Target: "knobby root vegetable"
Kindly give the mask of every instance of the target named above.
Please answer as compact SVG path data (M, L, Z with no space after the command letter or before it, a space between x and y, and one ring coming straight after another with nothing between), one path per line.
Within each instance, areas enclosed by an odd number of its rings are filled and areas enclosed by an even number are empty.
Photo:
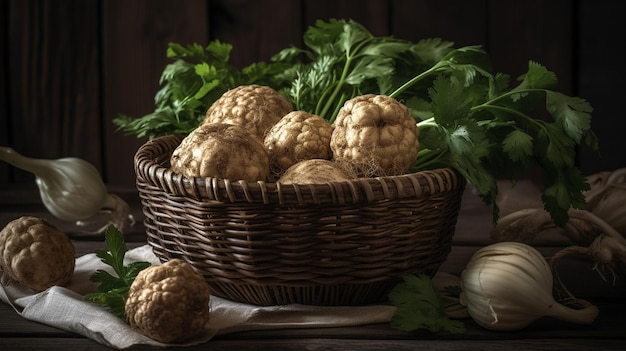
M293 107L288 100L273 89L267 86L257 85L241 85L226 92L211 105L208 109L202 124L221 123L228 123L243 126L262 139L270 128L274 125L285 115L293 110Z
M333 152L333 160L345 164L354 169L355 173L362 177L385 176L392 176L406 173L416 161L419 147L419 132L416 122L409 112L408 108L394 98L382 95L366 94L346 101L333 124L334 129L331 138L331 148Z
M36 291L42 291L56 285L64 285L70 281L73 275L75 266L75 249L67 234L40 218L29 216L23 216L8 223L0 233L0 268L7 273L10 279L24 286Z
M249 182L264 181L268 179L270 171L269 159L265 148L261 139L242 126L222 123L202 124L184 138L172 154L170 162L172 171L191 177L210 177L234 180L243 180Z
M527 244L516 242L500 242L479 249L471 258L461 276L461 293L460 302L467 306L469 314L476 323L487 329L506 331L522 329L541 317L551 317L577 324L592 324L599 312L597 307L583 300L577 300L583 308L575 309L558 303L553 297L553 276L548 263L538 250Z
M592 188L584 194L588 205L587 210L573 209L568 210L569 221L561 227L556 226L549 214L542 208L532 208L519 210L501 218L490 234L495 241L520 241L527 242L552 231L557 231L567 237L573 244L564 248L548 259L555 278L555 285L563 300L575 300L560 277L558 270L558 263L566 256L586 256L595 262L594 268L604 280L608 281L605 271L609 271L613 276L613 282L618 274L626 274L626 205L626 167L612 172L603 172L590 175L587 179Z
M311 159L309 160L301 161L288 168L278 181L278 183L287 184L320 184L337 181L342 181L356 178L356 175L345 169L338 164L329 160L317 159Z
M592 175L586 178L592 188L584 194L588 205L587 210L591 212L603 220L623 236L626 238L626 199L626 168L622 168L609 172L603 172Z
M128 297L125 304L125 310L131 327L160 342L180 342L196 336L204 330L209 319L210 309L209 303L210 297L210 289L203 276L194 269L192 265L179 259L172 259L161 265L150 266L139 273L131 285Z
M332 127L326 120L319 116L302 111L292 111L286 115L276 124L271 128L265 137L264 142L265 146L268 151L273 174L280 176L283 172L296 163L300 161L316 158L317 159L332 159L332 152L330 148L330 140L332 132Z

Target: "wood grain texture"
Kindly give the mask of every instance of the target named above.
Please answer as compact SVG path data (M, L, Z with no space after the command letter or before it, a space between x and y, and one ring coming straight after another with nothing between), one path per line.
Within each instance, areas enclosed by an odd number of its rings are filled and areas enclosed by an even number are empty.
M626 9L626 2L605 0L596 2L580 1L577 18L579 39L574 55L577 61L576 83L580 96L585 97L594 107L592 126L600 141L600 154L593 153L588 149L582 149L580 153L580 163L585 173L608 171L626 166L626 142L622 134L626 126L626 114L623 109L623 100L626 95L626 86L623 82L626 77L626 67L623 63L623 59L626 55L626 22L622 19Z
M397 0L392 2L392 33L398 37L413 41L430 38L440 38L444 40L454 42L456 47L471 45L485 45L487 36L487 5L485 0L479 0L465 1L459 0L443 2L439 2L424 0Z
M323 338L305 339L298 338L285 340L273 340L269 337L261 339L225 340L216 339L207 344L183 348L190 351L202 350L221 351L278 351L324 350L328 351L339 350L385 351L389 350L400 351L415 351L420 350L443 351L479 350L488 351L499 351L503 350L518 351L589 351L593 350L614 351L622 351L624 346L623 342L590 339L578 340L521 340L491 341L465 340L461 342L446 340L392 340L374 341L366 339L327 339ZM60 351L71 350L102 351L111 349L89 340L66 338L11 338L0 340L0 346L5 350L22 350L35 351L39 350ZM143 346L132 347L133 351L152 350L177 350L181 348L162 348Z
M10 88L8 92L10 103L10 141L15 150L27 156L43 158L58 158L68 156L81 157L93 163L100 169L102 164L100 149L102 142L99 91L100 82L98 73L99 51L98 32L98 2L94 0L63 0L56 2L28 0L24 1L10 1L8 9L10 22L8 28L10 55L8 60Z
M304 3L304 17L307 27L314 25L317 20L327 21L331 19L351 19L361 24L371 32L374 36L387 36L392 34L390 26L391 22L390 11L393 1L383 0L364 0L360 1L350 0L345 1L327 0L306 0Z
M302 46L302 19L300 15L302 8L300 1L269 0L263 1L235 0L215 0L210 2L210 40L216 39L233 45L233 50L231 54L231 61L234 66L242 68L256 61L269 61L271 57L282 49L291 46Z
M166 56L166 51L169 41L184 44L196 42L205 44L208 39L206 0L169 1L165 0L143 0L133 1L113 0L102 2L102 38L103 42L102 63L103 86L105 102L102 113L102 129L107 141L102 146L106 164L104 180L112 184L134 184L133 156L139 146L145 141L117 132L112 122L113 118L121 114L138 117L154 111L154 96L160 87L159 80L164 67L171 62Z
M602 312L593 327L580 326L557 322L551 319L542 319L526 329L514 332L493 332L481 328L471 321L464 321L467 329L466 333L456 334L431 333L423 331L407 333L394 330L385 324L378 324L352 327L260 330L232 333L218 336L207 343L184 348L191 351L200 350L340 350L364 350L368 351L393 350L520 350L528 351L537 350L569 350L573 351L592 350L623 350L626 345L626 340L622 334L624 322L620 315L626 312L623 306L613 302L598 304ZM86 338L38 323L26 320L15 313L8 305L0 304L0 312L3 317L0 321L0 350L111 350L104 346ZM145 346L134 346L131 350L162 350L158 348Z
M489 20L488 43L487 49L491 56L496 71L510 74L513 80L528 70L528 60L539 62L555 73L559 79L556 89L567 94L572 94L574 89L572 73L575 65L574 54L574 43L576 39L574 2L567 0L550 1L538 0L529 0L524 2L512 1L495 1L489 3L488 16Z
M10 114L8 93L9 89L8 72L8 63L9 45L7 31L9 17L7 1L1 1L0 4L0 145L10 145L9 132L11 123ZM0 162L0 183L7 183L12 180L9 170L9 166L3 162Z

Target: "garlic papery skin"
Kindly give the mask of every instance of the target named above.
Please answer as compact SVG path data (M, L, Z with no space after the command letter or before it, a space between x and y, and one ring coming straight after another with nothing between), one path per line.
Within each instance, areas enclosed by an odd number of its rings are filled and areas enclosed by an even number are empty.
M111 221L121 230L127 220L134 221L129 215L129 207L125 204L121 198L108 193L105 185L98 171L91 163L79 158L72 157L50 160L29 158L21 155L11 148L5 147L0 147L0 159L16 167L34 174L44 206L56 217L62 220L81 222L103 211L111 217Z
M461 276L461 289L460 302L467 307L469 314L475 322L486 329L503 331L520 330L542 317L551 317L561 320L579 324L592 324L599 312L596 306L589 304L582 309L569 308L557 302L553 296L553 279L552 272L546 259L532 246L517 242L499 242L480 249L472 256Z

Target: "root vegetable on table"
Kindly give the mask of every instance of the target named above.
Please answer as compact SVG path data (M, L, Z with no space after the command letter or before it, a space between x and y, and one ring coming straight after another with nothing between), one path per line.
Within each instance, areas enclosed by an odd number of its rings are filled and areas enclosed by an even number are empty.
M75 266L75 249L67 234L43 219L31 216L23 216L8 223L0 232L0 270L6 272L11 280L36 291L43 291L55 285L64 285L70 281L73 275Z

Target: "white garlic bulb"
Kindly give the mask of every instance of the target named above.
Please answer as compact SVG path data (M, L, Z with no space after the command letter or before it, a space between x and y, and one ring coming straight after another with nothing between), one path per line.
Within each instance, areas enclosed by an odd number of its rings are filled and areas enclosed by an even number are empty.
M134 222L129 212L129 206L119 197L108 193L106 188L97 169L91 163L79 158L71 157L51 160L29 158L21 155L11 148L5 147L0 147L0 159L16 167L34 174L36 179L42 201L46 208L57 218L68 221L76 221L80 224L84 220L103 211L109 214L112 223L122 231L127 221Z
M472 257L461 275L462 292L460 298L461 304L467 306L469 314L475 322L485 328L493 330L516 330L524 328L536 320L545 316L579 324L591 324L598 315L597 307L590 304L581 309L574 309L558 303L553 296L553 276L547 261L535 248L527 244L516 242L500 242L479 249Z

